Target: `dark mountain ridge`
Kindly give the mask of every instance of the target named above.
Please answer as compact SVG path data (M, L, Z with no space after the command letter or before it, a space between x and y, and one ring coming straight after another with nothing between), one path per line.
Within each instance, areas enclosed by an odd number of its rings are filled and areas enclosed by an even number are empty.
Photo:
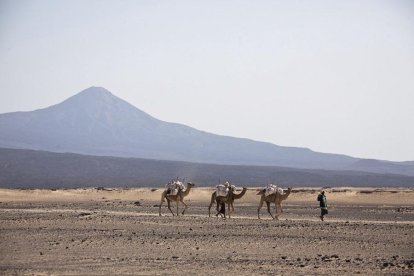
M317 169L348 170L357 170L373 172L381 172L414 175L414 165L408 163L390 162L380 162L378 167L373 163L368 164L361 159L335 154L318 153L305 148L279 146L269 143L255 141L248 139L217 135L198 130L181 124L164 122L153 117L113 95L104 88L91 87L68 99L59 104L50 107L29 112L19 112L0 114L0 147L7 148L29 149L56 152L69 152L89 155L123 157L133 157L149 159L181 161L204 163L243 165L259 165Z
M409 176L386 174L379 174L356 171L343 171L299 169L271 166L221 165L144 159L94 156L88 156L70 153L54 153L41 151L8 149L0 148L0 187L5 188L66 188L89 187L162 187L172 178L184 178L195 183L199 186L215 186L221 181L227 180L239 186L263 187L270 182L287 187L299 187L308 186L321 187L325 186L336 187L340 186L373 187L414 187L414 176Z

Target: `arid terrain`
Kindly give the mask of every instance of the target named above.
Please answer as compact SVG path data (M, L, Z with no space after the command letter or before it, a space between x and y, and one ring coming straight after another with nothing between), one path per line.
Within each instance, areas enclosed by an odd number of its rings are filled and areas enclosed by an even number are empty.
M374 275L383 274L414 275L414 189L335 188L326 190L329 212L324 223L318 219L319 211L316 197L319 190L314 188L296 188L282 204L284 211L277 220L271 220L265 206L261 210L261 220L257 220L257 208L259 201L256 188L249 188L244 197L235 202L235 211L230 219L208 217L208 207L213 188L193 188L186 200L189 207L184 216L173 217L164 203L161 218L158 213L162 189L119 189L90 188L66 190L14 189L0 189L0 275L9 275L250 275L254 274L281 275L351 274Z

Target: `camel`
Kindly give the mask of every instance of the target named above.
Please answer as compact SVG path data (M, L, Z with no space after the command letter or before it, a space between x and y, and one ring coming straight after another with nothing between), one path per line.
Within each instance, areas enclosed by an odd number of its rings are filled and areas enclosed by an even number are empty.
M168 190L163 191L161 198L161 202L159 208L159 216L161 216L161 208L164 201L165 203L165 199L167 200L167 204L168 208L174 217L175 215L173 212L170 207L170 202L175 200L176 204L177 216L179 215L179 202L181 202L184 206L184 211L183 209L182 214L183 216L188 206L187 205L183 200L189 193L191 189L191 188L195 186L195 184L191 183L187 183L187 186L185 191L184 192L180 192L176 195L167 194Z
M287 198L291 192L292 188L288 188L288 189L284 194L280 194L279 192L266 196L265 195L265 189L262 190L257 193L257 195L261 195L260 202L258 209L258 219L260 219L260 210L262 207L264 202L266 202L267 206L268 213L270 214L272 218L278 220L278 210L277 206L279 206L282 214L283 210L281 204L282 201L287 199ZM275 203L275 216L273 216L270 210L270 203Z
M233 206L234 200L239 199L244 196L247 190L247 188L243 187L243 191L238 194L234 194L234 189L230 189L227 195L228 196L218 196L216 195L216 191L212 194L211 199L211 201L209 207L209 218L211 215L210 210L215 201L217 205L216 207L217 211L216 217L218 214L222 214L223 213L219 211L219 207L223 204L227 204L228 208L228 215L230 219L230 216L231 212L234 212L234 208ZM225 210L225 206L224 209L224 218L226 218Z

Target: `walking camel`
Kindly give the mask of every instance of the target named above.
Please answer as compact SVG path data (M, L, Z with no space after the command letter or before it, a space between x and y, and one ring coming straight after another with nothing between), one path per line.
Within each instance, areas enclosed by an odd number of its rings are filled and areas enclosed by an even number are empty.
M187 183L187 186L185 191L183 192L181 191L176 194L178 195L175 195L167 194L168 190L163 191L161 198L161 202L159 208L159 216L161 216L161 208L164 201L167 200L167 204L168 208L172 214L174 216L175 216L174 212L171 209L170 202L172 201L176 202L177 217L179 214L179 202L181 202L184 206L184 211L183 209L182 214L183 216L188 206L187 205L183 200L189 193L191 189L191 188L195 186L195 184L191 183Z
M281 194L277 191L276 193L266 196L265 195L265 189L262 190L257 193L257 195L261 195L260 202L258 209L258 219L260 219L260 210L262 207L264 202L266 202L268 212L271 216L274 219L278 219L278 205L280 208L282 214L283 210L281 204L282 201L287 199L290 194L292 189L288 187L288 190L283 194ZM275 216L273 216L270 210L270 203L274 203L275 205Z
M245 194L247 190L247 188L243 187L243 190L238 194L234 193L234 189L230 189L227 195L225 196L217 196L216 190L213 194L212 193L211 200L209 207L209 218L211 215L210 210L215 201L217 203L216 208L217 212L216 216L220 213L219 208L219 206L223 204L227 204L228 208L228 215L230 219L230 216L231 212L234 212L234 208L233 204L236 199L238 199L242 198ZM224 206L224 217L226 217L225 208Z

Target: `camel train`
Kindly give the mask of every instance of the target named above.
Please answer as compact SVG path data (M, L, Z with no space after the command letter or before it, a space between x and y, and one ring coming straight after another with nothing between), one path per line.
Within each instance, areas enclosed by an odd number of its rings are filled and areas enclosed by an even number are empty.
M247 188L243 187L241 192L236 193L236 187L228 182L216 186L216 190L212 194L210 203L208 207L209 218L211 215L211 207L216 203L216 218L219 214L223 218L231 218L231 213L234 212L234 201L241 198L245 195ZM195 184L188 182L186 187L183 183L185 181L179 181L178 179L169 182L162 193L161 198L161 202L159 206L159 216L161 216L161 209L164 202L167 201L167 206L173 216L179 216L179 203L185 206L181 213L183 216L188 206L184 201L184 198L189 195L190 191ZM278 211L279 209L281 214L283 211L281 203L288 198L292 190L290 187L286 191L270 183L266 188L260 190L257 194L261 196L257 212L258 218L260 220L260 211L264 203L266 203L268 212L272 218L278 220ZM171 208L171 201L176 202L176 213L173 212ZM270 208L271 204L275 204L275 215L273 215Z

